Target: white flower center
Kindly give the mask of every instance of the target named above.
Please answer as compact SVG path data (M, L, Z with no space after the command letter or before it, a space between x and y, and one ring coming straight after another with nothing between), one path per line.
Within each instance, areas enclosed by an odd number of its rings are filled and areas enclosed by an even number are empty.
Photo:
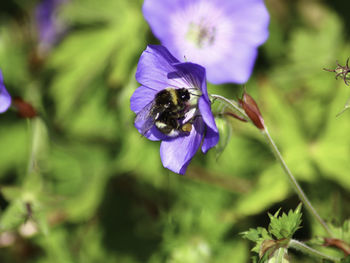
M214 44L215 40L216 31L216 27L211 25L206 24L204 19L202 19L199 23L191 22L188 29L187 34L186 36L188 40L193 42L196 46L197 48L201 48L211 46Z
M227 15L222 6L216 5L210 1L200 0L189 4L185 7L174 11L171 15L170 20L172 39L172 43L178 50L174 55L180 58L185 57L186 60L195 62L199 64L216 63L214 62L220 61L230 53L233 47L232 40L235 33L236 32L234 22L231 16Z

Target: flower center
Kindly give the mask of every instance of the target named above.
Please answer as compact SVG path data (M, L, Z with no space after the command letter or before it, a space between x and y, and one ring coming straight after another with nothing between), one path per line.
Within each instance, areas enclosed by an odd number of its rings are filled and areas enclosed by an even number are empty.
M190 42L194 43L197 48L202 48L214 45L216 32L216 27L205 23L204 19L203 19L198 23L191 22L189 25L188 31L187 32L186 37Z

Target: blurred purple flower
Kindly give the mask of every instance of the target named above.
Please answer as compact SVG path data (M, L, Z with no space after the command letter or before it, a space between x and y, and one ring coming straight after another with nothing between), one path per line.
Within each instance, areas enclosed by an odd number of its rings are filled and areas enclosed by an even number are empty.
M35 12L36 18L39 34L39 44L41 48L46 50L56 43L65 30L65 26L58 20L57 15L57 10L59 6L68 1L69 0L42 0L36 8Z
M134 93L130 100L131 108L137 115L135 122L135 126L139 132L149 139L154 141L161 140L160 153L163 166L179 174L184 174L189 163L201 145L202 152L205 153L218 143L219 135L211 109L211 103L207 91L205 70L202 66L189 62L181 63L174 57L169 52L165 47L161 46L150 45L142 54L137 67L136 78L141 85ZM161 132L153 122L149 129L144 130L145 124L150 119L155 117L150 115L151 107L158 93L165 89L182 89L185 88L191 95L190 103L184 111L184 115L178 119L180 125L190 124L191 128L186 132L178 128L175 133L171 136ZM144 117L139 117L141 113Z
M265 6L263 0L144 0L143 13L153 32L175 57L181 60L185 59L202 65L206 68L208 81L217 84L228 82L243 83L247 81L251 74L257 54L257 47L265 42L268 37L268 31L269 15Z
M11 97L7 91L3 82L3 78L1 70L0 71L0 113L2 113L4 112L10 107L11 103Z

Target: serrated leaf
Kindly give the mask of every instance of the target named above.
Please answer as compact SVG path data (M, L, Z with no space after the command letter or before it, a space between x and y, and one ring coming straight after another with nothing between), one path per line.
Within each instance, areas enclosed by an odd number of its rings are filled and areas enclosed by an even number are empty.
M269 242L271 241L274 243L272 236L270 236L268 232L265 228L259 227L256 229L249 229L249 231L243 232L241 234L243 238L250 240L256 243L254 247L253 246L252 251L257 253L260 254L260 252L264 249L263 247L264 241L266 245L267 243L265 242Z
M242 235L243 237L256 243L252 251L253 251L259 254L260 260L259 262L265 262L272 257L269 257L281 248L286 248L291 238L297 229L298 230L300 228L301 220L301 204L294 210L290 210L287 215L284 213L279 217L280 209L276 212L273 215L269 213L270 223L268 229L263 228L259 227L256 229L249 229L249 231L243 232ZM278 255L279 261L276 262L284 262L282 259L286 260Z
M296 209L295 211L291 210L287 214L283 213L280 217L277 212L274 216L270 215L269 214L270 219L270 223L268 228L269 232L273 235L278 239L288 238L292 238L292 237L296 231L300 228L302 214L300 211L301 204Z

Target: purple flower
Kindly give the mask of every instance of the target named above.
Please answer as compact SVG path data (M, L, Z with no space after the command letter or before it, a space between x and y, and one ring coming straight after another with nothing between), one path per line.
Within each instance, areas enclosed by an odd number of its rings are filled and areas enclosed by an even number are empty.
M3 82L3 77L0 69L0 113L2 113L4 112L10 107L11 103L11 98L5 87L4 83Z
M36 18L39 34L40 47L45 50L50 49L50 47L54 45L65 30L65 27L61 24L57 18L57 10L60 5L68 0L42 0L40 4L36 8L35 12Z
M205 70L202 66L189 62L181 63L174 57L169 52L165 47L161 46L150 45L142 54L137 67L136 78L141 85L134 93L130 100L131 108L137 115L135 121L135 126L139 132L149 139L154 141L161 140L160 153L163 166L179 174L184 174L189 163L201 145L202 152L205 153L218 143L219 135L211 109L211 103L207 91ZM184 95L182 100L174 94L180 95ZM172 95L170 98L164 95ZM169 103L162 103L165 101Z
M153 32L175 57L181 60L185 59L202 65L206 68L208 81L217 84L228 82L243 83L247 81L251 74L257 54L257 47L266 41L268 34L268 30L269 16L265 6L263 0L144 0L143 13Z

